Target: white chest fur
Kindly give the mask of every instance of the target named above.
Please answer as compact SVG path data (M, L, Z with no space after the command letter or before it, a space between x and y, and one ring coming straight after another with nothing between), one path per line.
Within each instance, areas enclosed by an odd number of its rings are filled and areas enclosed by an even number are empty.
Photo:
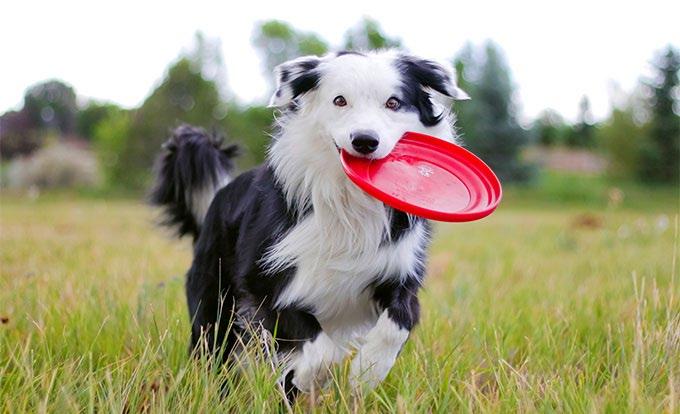
M427 235L423 222L417 222L397 242L381 244L383 226L381 222L372 229L370 223L366 223L352 235L342 234L346 227L334 226L326 221L321 222L312 214L297 225L277 244L268 258L270 264L293 264L297 271L290 283L277 299L276 306L281 308L293 304L310 307L326 332L336 340L349 341L362 334L375 323L379 315L371 297L372 293L369 288L372 283L384 281L390 278L402 279L412 277L422 255ZM351 246L346 245L348 241L352 242Z
M294 266L296 270L294 277L276 300L275 306L299 305L310 307L326 332L337 339L359 336L374 324L378 316L368 288L373 283L392 278L402 279L411 276L419 265L428 236L426 226L421 222L416 222L408 232L395 243L383 243L385 233L389 231L390 213L381 202L369 196L349 180L342 169L337 150L330 136L309 134L320 129L297 117L286 121L284 135L276 140L270 152L270 161L291 210L303 211L311 207L312 212L288 231L284 237L271 248L262 260L270 272Z

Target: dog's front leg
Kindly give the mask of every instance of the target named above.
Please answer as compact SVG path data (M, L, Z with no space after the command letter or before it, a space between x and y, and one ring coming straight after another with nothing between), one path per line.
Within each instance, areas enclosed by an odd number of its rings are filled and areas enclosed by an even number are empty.
M275 332L280 351L290 357L285 361L284 374L281 379L287 397L290 403L295 399L298 391L309 392L315 388L320 388L325 384L330 365L342 360L346 354L345 350L338 346L334 342L323 330L317 319L307 310L294 307L288 307L265 317L264 326L271 332Z
M357 387L361 385L371 389L383 381L394 364L397 356L408 338L410 332L417 322L419 317L419 305L416 293L418 288L417 283L412 286L407 286L387 287L377 292L377 298L378 304L383 310L376 324L365 337L365 342L359 349L351 364L350 381L353 386Z
M325 386L329 377L331 365L341 361L347 353L347 351L335 343L325 332L321 331L314 340L309 341L304 344L300 352L293 356L291 367L294 371L292 382L298 389L304 392L310 392L314 389L319 389Z

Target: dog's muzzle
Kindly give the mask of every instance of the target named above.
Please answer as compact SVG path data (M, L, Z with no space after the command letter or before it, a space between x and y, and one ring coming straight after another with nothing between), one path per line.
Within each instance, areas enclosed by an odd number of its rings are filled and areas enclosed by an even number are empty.
M361 154L367 155L374 152L378 148L379 142L377 135L374 131L366 130L361 131L357 131L350 134L351 143L354 150Z

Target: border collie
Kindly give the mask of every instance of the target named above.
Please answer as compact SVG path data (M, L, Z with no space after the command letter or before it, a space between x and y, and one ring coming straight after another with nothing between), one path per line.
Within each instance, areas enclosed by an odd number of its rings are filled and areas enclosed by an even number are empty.
M191 349L205 349L228 359L253 323L275 338L278 355L286 355L281 382L289 398L323 385L330 366L356 350L351 364L350 381L354 386L374 387L386 377L419 317L418 291L425 275L425 258L431 234L428 221L391 208L361 191L344 175L339 156L340 149L360 158L380 159L388 155L405 131L416 131L454 141L453 116L449 110L452 100L469 99L456 85L451 67L392 51L367 53L343 52L320 57L308 56L283 63L275 69L277 85L269 106L280 109L276 122L278 128L263 165L234 177L231 173L235 147L222 148L220 140L210 137L201 129L185 125L176 130L157 161L157 177L150 201L166 211L166 224L177 228L179 235L191 235L194 240L194 258L185 283L191 322Z

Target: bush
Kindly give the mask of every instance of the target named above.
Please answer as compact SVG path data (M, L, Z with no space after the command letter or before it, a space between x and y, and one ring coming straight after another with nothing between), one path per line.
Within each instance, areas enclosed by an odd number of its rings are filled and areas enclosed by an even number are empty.
M0 117L0 159L4 160L8 160L18 156L27 155L36 150L43 144L42 139L43 137L36 128L31 125L31 121L27 111L8 111Z
M105 180L108 187L115 187L124 181L124 177L126 170L124 163L120 162L120 155L128 144L130 135L131 121L131 112L121 110L110 112L107 117L99 122L94 129L92 140L96 152L101 165Z
M456 63L457 70L460 74L459 85L472 97L472 101L456 104L454 109L458 117L457 125L462 134L462 139L468 148L488 164L495 172L502 182L515 181L528 181L535 172L535 167L524 162L519 156L530 140L530 133L520 126L517 114L518 107L514 97L515 86L511 78L508 65L499 47L490 41L484 48L478 51L469 46L464 49Z
M252 106L244 108L234 104L230 104L228 109L228 113L223 123L225 129L227 133L227 142L232 143L238 143L243 149L243 153L237 160L237 166L241 169L247 169L263 162L266 155L266 149L270 141L270 136L274 119L272 109L262 106Z
M647 145L649 125L636 121L635 112L636 108L630 105L623 108L615 108L609 119L597 129L597 139L600 149L608 159L608 175L613 178L624 179L634 178L640 171L642 153Z
M94 187L100 184L101 178L95 156L90 151L71 144L59 143L40 149L28 158L21 158L13 160L8 167L7 176L7 183L10 187L19 188L73 188Z

